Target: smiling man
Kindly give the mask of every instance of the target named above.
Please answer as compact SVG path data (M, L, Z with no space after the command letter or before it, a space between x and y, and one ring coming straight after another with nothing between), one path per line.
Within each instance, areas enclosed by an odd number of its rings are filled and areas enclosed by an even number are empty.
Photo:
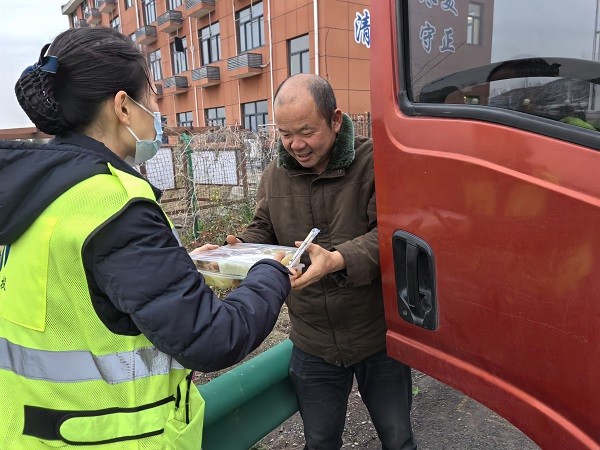
M372 143L369 138L355 137L351 119L337 108L334 91L327 81L315 75L299 74L284 81L277 91L274 104L274 119L281 136L277 158L266 168L259 186L255 218L239 238L228 236L227 240L231 245L239 241L291 245L300 240L315 226L322 231L308 248L310 262L306 256L303 261L308 267L304 274L295 280L288 304L291 323L291 339L294 345L290 365L290 375L295 387L303 420L307 449L337 449L341 448L348 398L355 377L384 449L416 449L410 423L411 379L410 368L388 357L385 346L386 329L380 275Z

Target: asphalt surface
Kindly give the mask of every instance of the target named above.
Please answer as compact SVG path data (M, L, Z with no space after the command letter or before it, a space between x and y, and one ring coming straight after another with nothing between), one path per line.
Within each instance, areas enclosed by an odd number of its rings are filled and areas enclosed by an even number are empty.
M537 445L511 424L487 408L461 393L419 372L413 372L414 386L418 387L419 391L413 398L412 420L414 433L420 450L456 449L482 449L527 450L540 449Z

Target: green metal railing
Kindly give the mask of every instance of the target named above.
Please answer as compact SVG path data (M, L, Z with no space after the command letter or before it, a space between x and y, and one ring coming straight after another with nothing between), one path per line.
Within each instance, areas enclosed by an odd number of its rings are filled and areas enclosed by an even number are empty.
M197 387L206 401L202 450L247 450L291 416L299 409L288 371L292 345L291 341L286 340L281 343L207 383Z

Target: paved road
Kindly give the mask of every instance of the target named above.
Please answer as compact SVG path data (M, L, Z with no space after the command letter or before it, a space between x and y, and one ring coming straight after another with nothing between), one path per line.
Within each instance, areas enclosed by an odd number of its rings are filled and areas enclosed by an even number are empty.
M419 372L413 374L414 385L418 387L419 391L414 398L412 416L415 436L420 450L458 449L456 450L473 449L533 450L540 448L508 422L485 407L459 392Z

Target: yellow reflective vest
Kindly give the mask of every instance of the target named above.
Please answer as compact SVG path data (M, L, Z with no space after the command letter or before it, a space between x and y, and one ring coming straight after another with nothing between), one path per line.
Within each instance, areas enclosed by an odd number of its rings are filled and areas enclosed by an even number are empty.
M201 445L204 402L191 380L191 371L184 368L170 356L161 352L143 335L131 336L117 335L107 329L95 312L90 296L82 259L82 251L87 240L104 224L116 217L133 201L156 202L149 183L109 166L111 174L96 175L75 185L48 206L23 235L0 253L0 442L1 450L29 450L55 448L100 449L182 449L199 450Z

